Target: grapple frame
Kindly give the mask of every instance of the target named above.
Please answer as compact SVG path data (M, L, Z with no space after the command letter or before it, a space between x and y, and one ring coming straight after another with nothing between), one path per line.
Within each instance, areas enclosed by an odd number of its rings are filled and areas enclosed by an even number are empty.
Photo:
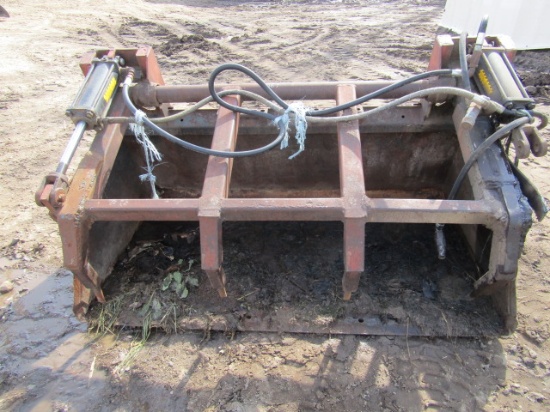
M428 102L391 109L368 121L352 121L329 127L311 126L308 132L309 155L288 162L285 155L274 154L264 160L270 164L264 174L256 163L243 165L244 160L200 156L187 151L185 159L194 171L167 155L169 170L157 169L157 182L166 189L166 198L152 199L144 186L136 182L141 166L131 159L121 159L128 123L106 123L97 135L56 205L50 202L54 181L46 182L37 195L39 202L47 207L58 223L63 244L64 266L74 273L74 313L83 318L93 298L105 301L101 286L142 221L198 221L200 228L201 266L219 295L226 296L222 243L222 221L343 221L344 272L342 282L344 299L351 299L364 270L366 225L373 222L460 224L473 257L486 272L474 283L475 293L491 295L504 322L504 330L509 332L516 327L516 280L518 262L526 234L531 224L531 210L500 146L489 148L471 170L457 200L445 200L445 195L457 172L480 142L495 128L488 116L479 116L473 127L464 121L469 105L460 97L450 104L438 105ZM85 55L80 64L85 75L93 58L116 54L141 73L141 78L130 94L138 106L150 108L153 113L169 113L169 104L196 101L209 95L208 88L200 86L165 86L155 55L149 46L136 49L99 50ZM187 118L165 125L169 130L199 137L211 136L211 148L232 150L240 144L245 149L251 138L275 130L265 122L234 113L222 107L217 111L201 110ZM390 82L368 82L274 83L273 88L283 99L334 100L340 104L385 86ZM446 36L438 36L433 50L429 69L453 66L456 40ZM456 79L418 81L383 97L391 98L432 86L456 86ZM405 333L404 329L370 329L366 323L339 328L343 333ZM118 92L108 112L109 117L124 117L130 114ZM315 170L317 180L313 181L302 171L303 182L297 182L296 164L302 161L302 170ZM388 146L382 141L387 133L403 141ZM256 85L242 84L235 87L263 94ZM269 178L271 171L289 168L291 172L279 174L278 180ZM514 50L502 39L501 44L510 58L514 57ZM317 134L334 136L317 144L313 142ZM241 105L240 96L228 96L226 101ZM452 151L441 133L452 135ZM369 146L364 136L373 136L376 143ZM265 330L270 328L249 324L250 329ZM418 150L407 150L406 144L416 145ZM443 147L446 154L437 154L437 147ZM178 182L176 177L186 173L187 177ZM331 160L321 154L331 151ZM390 154L384 158L385 145Z

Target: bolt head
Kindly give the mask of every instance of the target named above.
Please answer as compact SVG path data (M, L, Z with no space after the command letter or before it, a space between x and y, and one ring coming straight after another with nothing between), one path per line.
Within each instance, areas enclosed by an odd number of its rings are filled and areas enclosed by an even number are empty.
M66 194L65 190L61 188L57 188L55 191L55 197L54 195L55 202L59 205L63 203L66 199Z

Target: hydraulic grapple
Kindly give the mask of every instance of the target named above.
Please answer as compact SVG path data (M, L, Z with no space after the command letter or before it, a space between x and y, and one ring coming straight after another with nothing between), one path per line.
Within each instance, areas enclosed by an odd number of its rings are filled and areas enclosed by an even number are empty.
M67 114L75 122L75 130L55 172L47 175L36 196L37 204L46 206L59 225L64 255L64 266L74 273L74 312L83 317L94 298L105 303L104 283L140 226L148 222L197 222L200 244L200 264L212 288L206 293L226 298L219 301L243 302L226 280L222 251L224 222L341 222L341 260L342 310L321 325L299 321L283 305L271 312L237 305L235 310L217 313L211 309L208 327L228 327L227 315L235 329L372 334L470 334L462 328L438 332L416 323L407 315L380 316L381 311L359 305L369 293L370 268L364 266L376 249L368 238L385 233L385 224L432 224L430 239L422 244L434 258L433 266L443 261L456 238L448 235L458 227L473 263L464 292L491 297L507 333L516 327L516 280L519 260L533 210L540 220L547 213L544 199L517 167L517 159L546 155L546 143L536 131L546 123L510 66L516 52L508 38L486 36L482 27L477 37L437 36L427 72L399 82L365 81L266 84L256 74L239 65L224 65L213 72L208 86L165 86L152 48L100 50L84 55L80 65L86 78ZM66 170L85 130L95 130L95 139L70 180ZM239 70L255 80L245 84L218 85L215 78L226 70ZM203 324L181 318L184 327L207 327ZM418 296L438 300L424 289L425 281ZM377 283L378 291L391 287L382 280ZM183 110L174 110L175 104L187 104ZM228 277L239 277L238 271L232 270ZM304 294L309 290L306 282L300 288ZM294 133L298 143L288 142Z

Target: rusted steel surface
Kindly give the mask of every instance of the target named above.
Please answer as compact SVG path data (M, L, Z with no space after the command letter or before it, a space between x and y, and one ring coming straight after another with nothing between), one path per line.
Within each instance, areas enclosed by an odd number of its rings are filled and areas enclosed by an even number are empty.
M93 221L198 221L199 199L90 199L85 204L85 216L89 218Z
M64 265L74 273L74 312L80 317L86 313L89 304L94 297L101 301L105 301L101 286L117 256L130 240L137 226L133 223L129 224L116 223L103 225L102 230L93 230L91 220L87 218L82 206L86 200L101 197L106 193L106 187L128 124L110 124L98 132L88 152L81 162L72 180L70 188L55 195L61 200L52 205L49 194L58 186L59 179L48 183L40 188L41 193L37 197L43 205L48 207L53 218L57 220L63 243ZM141 67L147 81L164 84L152 48L146 47L137 50L133 49L121 50L108 49L89 53L83 56L80 65L85 76L94 58L105 56L113 57L117 55L124 57L128 63ZM126 107L119 93L114 99L109 110L109 115L126 117L130 114ZM121 190L117 188L118 192L130 194L133 190ZM102 241L110 238L112 242Z
M96 137L74 176L61 208L50 207L58 222L63 241L64 265L75 273L75 313L84 314L92 297L103 300L102 283L109 274L118 254L130 240L139 221L198 221L200 226L201 264L213 287L222 297L227 295L223 265L222 222L228 221L343 221L344 272L342 282L344 299L350 299L365 268L365 240L370 222L460 224L477 263L488 266L487 272L474 284L478 292L492 295L505 320L507 331L515 326L515 278L523 240L530 223L530 213L518 194L519 187L499 146L487 151L472 169L456 200L444 200L456 175L477 144L494 128L487 117L482 117L470 128L461 127L467 108L463 100L457 99L452 103L426 110L418 105L390 109L371 119L341 123L337 127L309 125L305 152L292 161L287 159L289 153L273 150L259 157L236 159L205 157L173 146L154 136L152 140L165 158L155 172L162 199L146 199L149 195L134 176L143 165L141 150L127 130L127 124L108 124ZM200 110L184 119L167 123L167 129L195 143L221 150L245 150L263 145L274 137L276 129L266 121L220 108L215 115L212 110ZM130 66L140 67L144 77L134 91L133 99L142 105L159 107L162 103L195 102L209 95L206 86L150 86L164 84L154 53L146 48L117 50ZM273 89L284 99L336 100L338 105L385 86L390 82L315 83L275 84ZM403 334L403 330L368 322L366 316L363 321L345 320L326 331L333 333ZM285 330L301 332L310 331L299 325L279 325L277 319L266 320L239 320L242 330ZM430 68L445 67L451 57L452 45L443 37L435 46ZM427 87L456 84L454 78L416 82L386 96L396 97ZM109 116L129 116L118 94L109 111ZM108 49L83 57L82 68L86 73L93 57L114 53ZM50 184L36 197L44 204L52 189ZM264 94L256 85L237 85L242 89ZM228 96L224 99L234 105L240 104L240 97ZM348 109L346 115L358 109Z
M100 279L88 260L88 250L91 222L82 213L82 205L85 200L98 197L103 192L113 166L118 150L123 138L123 125L113 124L106 128L96 136L89 151L82 160L72 180L71 187L66 196L62 207L57 216L58 224L63 243L64 266L73 272L77 280L84 286L90 289L99 301L104 301ZM117 115L127 115L128 112L119 95L113 103L111 111Z
M444 329L429 333L414 325L383 321L380 317L367 313L363 316L345 317L334 322L326 323L305 323L294 318L292 312L285 313L285 309L283 308L274 314L254 311L240 317L234 314L225 313L220 315L213 314L209 316L191 316L178 319L177 330L192 330L201 332L208 331L218 331L226 333L230 331L278 333L282 331L289 333L298 333L332 335L394 336L425 337L436 338L434 337L447 338L453 336L453 332ZM126 327L142 327L142 319L126 311L118 320L117 324ZM493 337L499 336L499 329L491 328L463 333L459 336L468 338ZM153 320L151 327L162 329L163 325Z
M475 282L476 294L491 294L504 320L506 330L514 330L517 324L516 311L515 280L518 269L518 262L526 234L531 224L531 210L520 190L519 184L507 164L501 147L494 144L472 168L469 173L472 193L476 200L486 200L500 205L501 211L498 219L492 226L492 236L486 240L491 242L491 251L489 260L488 269L484 275ZM463 103L456 106L453 116L461 151L466 160L472 152L484 139L491 127L489 119L478 119L476 126L472 129L461 127L461 122L466 112L466 105ZM471 249L479 248L481 241L477 238ZM489 186L481 182L490 182Z
M430 199L368 199L368 222L376 222L429 223L468 224L481 224L492 228L499 220L503 213L496 203L484 201L450 200Z
M208 276L212 285L218 292L221 297L227 296L225 288L225 275L222 265L223 257L221 207L221 202L228 194L233 159L210 156L207 167L202 194L199 203L199 213L201 249L201 262L202 268ZM219 109L211 149L223 151L233 151L236 145L239 115L223 107ZM240 105L240 98L229 96L224 100L233 105Z
M352 293L357 290L361 274L364 270L365 236L365 227L367 212L364 199L366 195L365 187L359 122L357 120L338 124L338 146L339 158L340 186L343 203L344 239L344 262L345 270L342 282L344 300L349 300ZM356 99L356 93L354 85L342 85L337 88L337 104L340 105ZM354 109L344 110L344 115L354 114Z
M451 59L453 54L453 50L458 50L458 37L452 37L446 34L444 34L436 37L432 51L430 61L428 66L428 70L435 70L451 66ZM485 40L487 44L491 44L499 48L504 51L510 62L514 61L516 54L515 45L509 36L503 35L497 36L485 36ZM467 43L473 45L476 41L476 37L468 37Z
M144 86L136 90L132 96L139 104L150 107L163 103L173 103L196 102L210 96L207 86L200 85L192 86ZM294 100L316 100L335 99L338 88L343 82L316 82L298 83L270 83L270 87L283 99ZM397 98L421 90L432 87L456 86L457 82L454 78L421 80L385 94L382 98ZM389 81L363 81L361 82L344 82L355 86L357 95L362 96L393 84ZM215 87L219 90L237 88L255 93L267 98L270 97L256 84L221 84Z
M428 66L428 70L437 70L448 66L454 46L454 43L450 35L439 35L435 40L431 55L430 61Z
M238 221L338 221L343 219L343 208L342 199L338 198L294 198L290 199L284 198L278 199L253 198L249 199L225 199L222 203L222 213L225 220Z
M347 317L329 324L323 323L313 323L307 324L292 317L293 313L282 308L276 313L252 312L240 317L233 314L213 315L206 317L187 317L178 320L177 326L178 330L194 330L201 331L210 330L226 332L231 331L260 332L279 332L283 330L289 333L323 334L330 335L345 335L349 334L371 336L407 336L416 337L428 335L417 326L385 322L377 316L373 316L367 313L363 316ZM126 313L118 321L119 325L141 327L141 320ZM449 337L443 330L440 335L429 334L432 337ZM162 327L153 321L151 327ZM473 334L468 337L479 337L479 334ZM488 337L495 334L488 331Z
M396 199L386 198L374 199L364 196L360 199L361 205L367 212L366 222L390 223L394 222L411 223L481 224L488 227L493 227L501 220L504 213L495 202L485 201L422 199ZM344 217L344 206L341 198L258 198L236 199L227 198L221 200L220 215L225 221L341 221ZM92 221L199 221L199 199L92 199L85 202L84 215Z
M434 107L427 119L420 104L415 106L394 107L369 118L359 120L359 129L361 134L384 133L421 133L448 131L454 131L454 126L448 108L442 107ZM191 116L165 123L162 126L171 132L177 134L185 129L186 135L205 135L212 136L217 114L215 110L205 109L196 112ZM276 133L276 127L267 120L242 115L239 124L239 136L258 135L263 134ZM315 134L329 133L336 134L337 124L322 124L310 123L308 127L308 133Z

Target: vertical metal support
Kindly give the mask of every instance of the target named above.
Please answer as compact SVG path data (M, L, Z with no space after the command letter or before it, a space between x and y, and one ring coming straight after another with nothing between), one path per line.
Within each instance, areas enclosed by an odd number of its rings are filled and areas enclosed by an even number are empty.
M496 308L503 319L506 331L512 331L516 325L515 281L517 274L518 264L526 234L531 224L531 211L525 200L521 195L519 184L514 176L507 166L501 149L496 145L485 152L472 167L468 175L475 200L493 201L504 206L496 223L490 228L492 232L491 251L488 271L475 282L474 289L474 295L492 295ZM488 119L481 119L476 123L476 127L470 130L461 126L466 110L466 105L463 101L457 105L453 114L453 118L461 151L464 159L468 159L475 147L481 143L489 131Z
M448 66L454 45L451 35L440 35L436 37L432 51L430 61L428 66L428 70L435 70L444 68L448 67Z
M90 304L95 296L90 289L85 286L77 277L73 277L73 312L78 319L85 322L85 316L89 309Z
M73 312L78 319L84 321L84 317L94 297L100 302L105 303L105 298L101 288L100 279L94 275L98 274L94 271L88 272L87 258L89 239L89 222L84 219L71 205L71 190L67 199L68 199L57 220L62 241L62 245L64 260L63 266L73 273L73 286L74 290L73 299Z
M201 262L202 268L207 275L213 288L217 290L220 297L226 297L227 293L225 289L226 276L222 266L223 258L222 225L219 209L217 211L213 210L207 211L199 211L200 234L201 256Z
M361 274L364 270L365 226L367 216L366 199L359 125L358 120L338 124L337 128L338 136L339 163L341 195L343 200L344 216L344 257L345 271L342 281L344 300L349 300L358 287ZM340 85L337 91L337 105L356 99L356 91L354 85ZM344 110L344 115L353 114L355 109Z
M221 207L223 199L227 198L229 187L233 159L210 156L208 161L202 193L199 203L199 209L198 214L200 227L201 261L202 268L208 276L212 286L216 289L221 297L226 297L225 282L225 274L222 267L223 257ZM227 151L235 149L237 137L239 115L223 107L219 108L211 149ZM228 96L224 99L229 103L235 105L240 105L240 97Z
M145 76L149 82L161 85L165 85L156 56L151 46L140 46L135 55L137 61L140 67L143 71Z
M89 223L72 213L71 214L69 209L67 214L61 213L58 218L59 229L63 240L62 244L64 259L64 267L70 270L81 283L88 288L93 289L100 285L94 285L93 280L89 278L86 272L86 261L88 245ZM64 210L68 209L65 206Z

